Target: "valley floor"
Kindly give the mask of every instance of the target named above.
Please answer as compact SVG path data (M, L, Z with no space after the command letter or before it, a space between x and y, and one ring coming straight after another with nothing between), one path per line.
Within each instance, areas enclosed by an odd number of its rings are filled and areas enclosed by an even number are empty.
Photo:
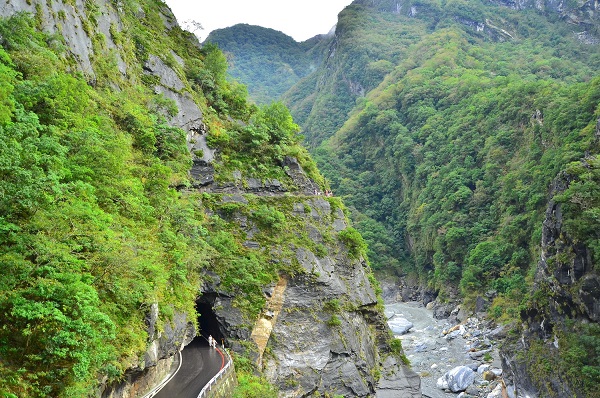
M421 388L424 397L433 398L447 398L459 396L459 392L454 393L448 390L441 389L437 386L439 378L449 371L459 366L467 366L475 372L475 380L466 390L461 397L488 397L501 381L494 373L501 375L501 365L498 352L491 337L494 331L487 329L482 321L475 318L469 318L460 324L451 322L447 319L441 320L433 318L433 312L417 302L401 302L385 304L385 314L389 321L404 318L414 325L408 332L395 336L402 340L405 353L411 363L412 369L421 376Z

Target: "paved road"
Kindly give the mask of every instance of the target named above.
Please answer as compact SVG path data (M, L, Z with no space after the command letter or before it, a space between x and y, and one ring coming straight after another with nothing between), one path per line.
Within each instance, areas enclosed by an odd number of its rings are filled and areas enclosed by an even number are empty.
M222 354L217 350L209 347L205 339L198 337L182 350L182 365L179 371L176 375L154 398L196 398L201 390L210 380L213 376L217 374L224 364L224 360Z

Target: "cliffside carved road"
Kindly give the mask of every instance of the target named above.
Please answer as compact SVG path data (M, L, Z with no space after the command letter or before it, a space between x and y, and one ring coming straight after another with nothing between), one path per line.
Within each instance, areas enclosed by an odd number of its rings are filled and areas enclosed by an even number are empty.
M221 352L214 348L210 348L204 338L198 337L182 350L182 365L178 372L168 384L155 395L155 398L197 398L202 389L222 368L226 362Z

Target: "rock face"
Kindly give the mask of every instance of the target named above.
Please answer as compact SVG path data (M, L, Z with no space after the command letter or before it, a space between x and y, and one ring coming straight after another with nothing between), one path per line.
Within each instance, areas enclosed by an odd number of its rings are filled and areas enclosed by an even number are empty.
M26 12L35 15L39 9L41 13L40 18L44 30L54 33L60 33L65 39L66 44L70 50L79 70L93 81L95 75L91 61L94 51L93 41L84 28L85 24L82 22L88 20L88 13L93 12L86 5L86 0L76 0L72 2L47 2L41 7L36 7L36 3L29 0L13 0L6 2L0 8L0 17L8 17L20 12ZM98 22L94 33L104 34L106 47L109 51L118 49L117 45L112 41L110 32L111 26L121 31L123 27L116 8L109 2L94 2L103 17L97 19ZM122 74L127 74L127 66L117 51L113 51L118 67Z
M332 208L330 202L319 196L299 196L292 199L288 193L285 200L293 200L293 214L304 219L306 233L314 243L328 247L327 254L318 255L303 247L296 247L292 253L293 258L279 258L279 261L297 262L302 270L296 275L282 275L277 283L265 289L266 304L258 320L251 325L232 304L234 298L219 290L217 282L204 287L204 296L215 296L212 307L227 345L240 352L248 353L247 340L253 342L254 358L269 380L279 388L281 397L299 397L314 394L353 397L381 396L386 397L421 397L419 377L402 363L398 357L390 352L388 347L389 331L383 315L377 308L377 296L369 278L370 270L363 259L350 257L342 242L332 243L326 236L348 227L342 210ZM245 202L244 195L225 196L228 203L235 199L239 203ZM240 217L241 224L247 222Z
M180 313L174 314L172 323L165 325L163 331L159 332L156 327L159 313L157 304L153 304L150 308L146 321L148 327L149 345L143 358L136 364L130 367L123 382L117 384L103 386L99 394L103 398L131 398L143 395L164 378L169 372L174 371L172 367L177 365L175 354L192 341L196 334L196 329L186 314Z
M551 201L546 212L542 235L542 255L539 261L535 280L538 288L546 284L551 291L556 294L554 303L550 304L551 318L561 321L565 313L573 317L581 316L595 322L600 322L600 275L594 270L589 249L583 245L573 241L563 229L563 218L561 205ZM570 178L567 174L561 173L552 185L551 196L563 191L569 186Z
M570 331L565 322L570 320L580 323L598 322L600 318L600 276L593 266L588 248L574 241L563 228L564 219L561 204L551 200L548 205L542 231L542 252L536 273L533 295L544 298L521 314L524 324L523 334L517 339L512 339L506 344L502 353L505 377L515 382L519 394L534 396L545 396L550 394L560 398L583 396L576 391L559 375L546 383L540 383L538 375L530 368L530 364L519 357L518 352L527 352L534 343L544 345L544 355L555 356L559 355L559 346L556 333L562 330ZM567 189L573 178L562 171L552 184L551 197Z
M600 8L597 1L592 0L571 2L548 0L493 0L489 2L515 10L533 10L554 17L557 13L560 18L575 26L574 35L583 43L589 45L597 45L600 40L595 28L600 18ZM360 4L390 13L405 15L412 18L420 18L434 15L439 11L425 3L417 3L399 0L392 1L386 0L356 0L352 4ZM486 18L474 19L457 13L454 20L467 27L478 35L483 35L495 41L510 41L516 38L510 27L502 25L502 21L492 21Z
M576 24L592 24L598 20L598 3L590 0L586 1L568 2L548 0L493 0L494 3L517 10L531 9L535 9L541 12L550 12L557 13L571 23Z

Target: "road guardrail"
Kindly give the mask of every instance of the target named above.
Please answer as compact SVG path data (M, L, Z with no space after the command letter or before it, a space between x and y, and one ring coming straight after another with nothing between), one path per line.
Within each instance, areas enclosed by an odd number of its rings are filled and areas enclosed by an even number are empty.
M228 360L224 367L205 385L199 394L197 398L206 398L208 393L209 393L217 382L226 374L227 370L231 367L233 363L231 357L227 351L223 349L224 350ZM218 347L217 350L222 351Z

